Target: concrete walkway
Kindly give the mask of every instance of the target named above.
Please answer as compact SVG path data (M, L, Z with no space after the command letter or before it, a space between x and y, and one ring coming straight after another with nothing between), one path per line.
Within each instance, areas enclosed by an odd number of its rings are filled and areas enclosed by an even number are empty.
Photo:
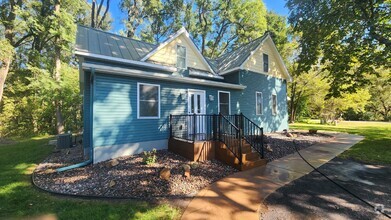
M279 188L311 172L313 169L301 159L299 155L295 153L271 162L265 166L242 172L239 172L218 181L199 192L195 198L190 203L182 216L182 219L243 219L247 220L254 219L259 219L259 210L260 205L267 196ZM362 136L340 133L331 133L336 138L329 142L316 144L299 152L313 165L318 167L326 163L355 144L364 139Z

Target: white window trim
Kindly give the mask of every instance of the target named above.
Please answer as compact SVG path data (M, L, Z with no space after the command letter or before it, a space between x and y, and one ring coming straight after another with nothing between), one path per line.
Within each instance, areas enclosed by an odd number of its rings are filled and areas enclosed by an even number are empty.
M218 90L218 98L217 96L218 100L218 112L220 115L220 93L228 93L229 98L228 102L229 100L229 116L231 113L231 105L230 92L228 91L224 91Z
M180 47L184 47L185 49L185 68L183 68L185 71L188 67L187 62L188 53L187 48L187 47L181 44L176 44L176 55L177 61L176 59L177 64L176 62L176 67L178 70L181 69L183 69L181 68L177 67L178 61L178 46Z
M263 100L263 93L261 92L256 91L255 94L255 98L256 110L255 114L256 113L256 115L263 115L263 107L264 107L263 103L264 105ZM261 94L261 105L262 109L261 110L261 114L258 114L257 111L258 113L258 109L257 96L259 94Z
M137 85L137 118L140 119L160 119L160 107L161 103L160 94L160 85L158 84L142 83L138 82ZM139 104L140 98L140 85L141 85L158 86L158 114L157 118L156 116L145 117L147 116L140 116L140 102Z
M189 105L189 100L190 92L196 92L203 93L204 101L202 104L202 107L200 115L201 114L206 114L207 111L206 106L206 91L204 90L192 89L188 89L187 92L187 109L188 111L186 112L190 112Z
M262 72L265 73L269 73L270 71L270 55L268 53L262 52ZM268 71L265 72L264 69L264 61L263 56L264 54L268 56Z
M271 103L272 111L272 115L275 116L278 114L278 103L277 94L272 94L271 97ZM274 114L273 112L273 96L277 97L276 98L276 110Z

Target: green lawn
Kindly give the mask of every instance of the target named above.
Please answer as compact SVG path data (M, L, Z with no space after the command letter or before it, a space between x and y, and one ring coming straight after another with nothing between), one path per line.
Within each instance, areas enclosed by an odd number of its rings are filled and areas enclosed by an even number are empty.
M330 125L322 125L313 121L309 124L301 123L290 124L290 129L313 129L335 131L361 135L365 137L365 139L340 155L340 157L345 158L349 158L360 161L379 164L391 164L391 123L381 122L349 122L345 121L341 122L336 126Z
M59 198L37 190L31 183L31 174L34 169L54 148L46 145L48 138L34 138L19 141L15 144L4 145L0 145L0 219L18 218L27 217L53 216L59 219L175 219L179 217L179 210L167 205L162 205L156 206L145 202L125 201L98 201L64 198Z

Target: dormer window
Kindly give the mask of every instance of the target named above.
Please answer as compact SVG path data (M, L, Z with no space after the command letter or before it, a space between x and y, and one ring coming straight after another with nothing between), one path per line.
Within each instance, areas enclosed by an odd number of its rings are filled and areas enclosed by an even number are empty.
M268 72L269 70L269 58L267 54L263 54L263 70L264 72Z
M186 61L186 47L181 45L177 45L177 68L183 70L187 68Z

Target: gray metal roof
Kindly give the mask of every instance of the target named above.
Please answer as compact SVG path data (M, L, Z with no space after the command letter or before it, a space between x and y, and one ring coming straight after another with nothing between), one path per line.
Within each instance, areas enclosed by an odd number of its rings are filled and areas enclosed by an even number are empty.
M76 43L76 50L89 53L108 56L125 59L138 61L148 53L154 49L156 45L132 39L118 35L102 31L88 27L84 26L78 25Z
M226 53L214 60L208 60L211 65L218 71L216 72L221 72L232 69L238 67L240 67L243 62L251 55L251 52L255 50L262 42L266 37L268 35L266 34L261 37L254 40L244 45L238 47L237 49L230 52Z
M140 61L145 56L157 47L159 46L156 45L110 33L99 30L89 27L78 25L76 43L76 50L78 51L124 59ZM268 34L265 35L237 48L236 50L226 53L215 59L211 59L205 58L215 73L219 73L239 67L264 40Z

